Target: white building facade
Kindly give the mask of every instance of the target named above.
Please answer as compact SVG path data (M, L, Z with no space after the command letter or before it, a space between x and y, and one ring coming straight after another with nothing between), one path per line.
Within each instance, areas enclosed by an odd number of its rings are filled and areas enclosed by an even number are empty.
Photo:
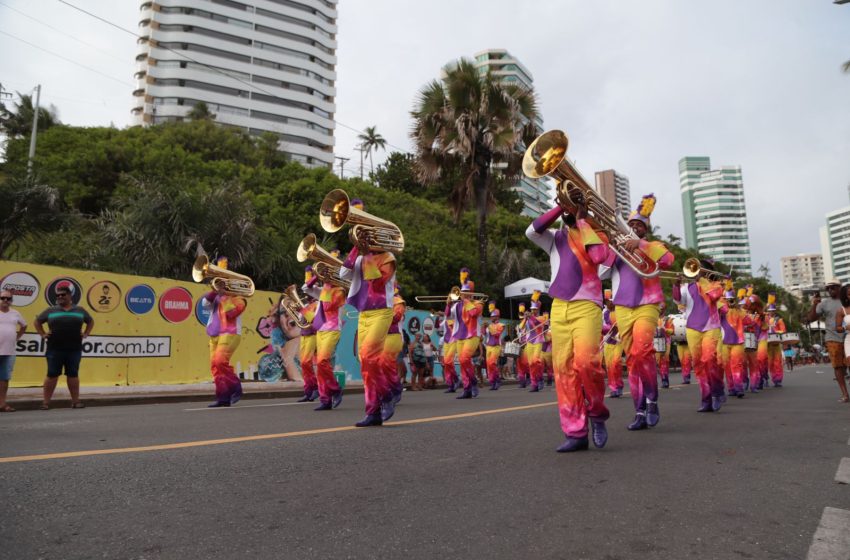
M333 162L336 64L337 0L157 0L142 2L140 6L140 35L133 109L134 124L145 125L182 120L196 103L206 103L218 124L242 129L253 135L271 132L279 137L279 149L292 159L308 166L331 166Z
M505 84L511 84L533 89L533 78L531 72L517 59L507 51L503 49L492 49L479 52L474 55L475 66L482 75L488 72L497 80ZM546 179L533 179L523 176L513 189L519 197L523 204L522 214L531 217L535 217L551 208L555 194L553 186ZM539 131L543 133L543 122L542 117L539 113L535 123Z
M826 214L826 225L822 232L821 239L824 268L828 270L828 278L835 277L843 283L850 283L850 205Z
M825 282L823 255L816 253L799 255L781 257L781 270L783 286L786 290L798 297L802 297L803 292L823 287Z
M680 189L682 198L686 245L730 266L738 273L751 274L752 269L742 171L740 166L724 166L715 170L710 170L710 160L706 157L685 157L679 161Z

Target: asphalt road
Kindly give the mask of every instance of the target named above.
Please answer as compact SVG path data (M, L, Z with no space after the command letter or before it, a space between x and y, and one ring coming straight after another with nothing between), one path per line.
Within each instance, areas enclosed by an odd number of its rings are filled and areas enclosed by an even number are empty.
M236 408L209 410L195 403L30 411L0 415L0 558L219 559L435 558L538 559L804 559L825 507L850 509L850 487L833 481L841 458L850 455L850 405L838 403L830 369L809 367L788 374L784 388L732 400L718 414L697 414L698 387L676 387L662 392L660 426L632 434L625 429L633 414L631 399L607 400L612 412L608 447L575 454L554 453L561 440L553 389L532 395L512 385L470 401L458 401L439 391L406 393L392 423L381 428L351 429L362 416L362 395L349 395L338 410L323 413L291 400L242 402Z

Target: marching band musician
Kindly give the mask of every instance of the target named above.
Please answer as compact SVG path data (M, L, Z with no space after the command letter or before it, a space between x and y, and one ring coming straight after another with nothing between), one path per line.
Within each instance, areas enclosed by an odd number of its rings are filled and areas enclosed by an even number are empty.
M722 287L719 282L709 280L703 270L713 271L714 267L710 260L700 260L701 270L695 281L689 283L683 289L680 275L673 283L673 297L676 302L685 305L688 344L701 391L701 405L698 412L718 411L723 406L724 390L717 359L717 349L720 338L720 322L717 302L722 295Z
M593 442L596 447L603 448L609 438L605 424L610 414L604 403L605 382L598 351L601 335L602 286L596 268L608 258L607 240L603 240L585 219L586 209L581 200L575 214L565 214L559 205L536 218L526 231L527 237L549 254L552 273L549 294L553 299L550 315L550 330L553 342L553 360L558 398L560 422L567 441L557 448L557 452L572 452L588 449L588 417L590 421ZM548 229L563 215L564 227L557 230Z
M544 339L542 347L542 354L544 366L544 373L547 386L552 386L554 382L553 357L552 352L552 340L550 330L547 328L544 333ZM542 315L544 321L548 326L549 320L549 314L547 312Z
M490 323L486 326L485 335L486 366L490 385L490 390L498 390L501 384L499 372L499 358L501 354L501 339L506 325L499 322L500 312L496 306L495 301L490 301L488 307L490 318Z
M345 293L343 289L330 283L323 283L320 289L316 284L320 281L318 275L314 275L302 286L302 290L317 301L316 312L311 326L317 331L316 338L316 373L320 405L313 410L319 411L328 410L338 407L342 400L342 391L334 375L333 368L333 359L340 336L341 323L339 313L345 303Z
M682 341L677 341L676 348L677 346L677 354L680 364L683 384L690 384L690 380L692 369L692 357L686 340ZM679 313L684 313L684 305L680 304L677 306Z
M762 321L760 317L762 305L761 301L758 296L753 294L753 287L748 285L743 302L743 307L747 313L747 321L745 324L745 343L747 334L750 333L753 343L752 347L745 347L745 356L748 372L748 377L745 383L749 385L749 391L752 393L759 393L760 389L761 371L758 356L758 340L761 336L761 331Z
M760 303L757 315L757 319L759 322L759 329L757 355L758 368L759 372L758 385L758 389L763 390L767 385L769 388L769 374L768 331L768 324L767 317L765 312L764 305Z
M518 385L519 389L524 389L527 385L530 379L529 362L527 350L528 334L528 329L527 327L529 314L524 303L520 302L518 306L518 310L519 314L522 318L517 326L517 341L520 346L520 352L516 360L516 366Z
M458 353L463 387L463 392L457 399L466 399L478 397L478 387L473 360L473 356L480 346L480 339L478 329L478 318L482 315L483 304L470 298L468 294L474 290L474 283L470 280L462 281L460 303L460 320L457 326ZM465 275L461 275L462 279L468 276L468 268Z
M636 413L635 419L626 427L630 430L641 430L655 425L661 420L658 405L658 388L654 350L654 337L660 314L660 305L664 300L660 278L646 278L639 275L620 257L612 253L607 264L611 265L613 299L621 341L626 355L630 389ZM674 257L660 241L647 241L646 236L650 229L650 216L657 200L652 193L643 197L637 209L630 214L628 224L638 238L625 241L625 249L632 251L639 248L662 269L668 269L673 263Z
M457 311L453 303L447 303L445 313L444 311L445 331L443 335L442 354L443 375L444 381L448 387L445 393L455 393L458 386L458 378L454 363L455 359L457 343L455 339L455 327L457 319L452 315Z
M339 273L340 277L351 282L347 302L359 311L358 336L358 351L364 386L365 418L354 425L358 427L379 426L393 414L395 403L381 367L380 359L393 317L393 309L396 263L394 255L389 252L372 251L366 241L361 238L359 245L355 245L345 259ZM363 211L364 205L360 199L352 199L350 205Z
M657 337L659 336L664 339L664 352L656 352L656 361L661 379L661 384L662 388L669 388L669 363L672 339L672 335L674 331L672 318L668 316L660 316L658 322ZM662 302L659 306L659 311L662 315L666 305Z
M782 349L782 345L780 341L774 342L768 341L767 349L770 378L776 388L782 387L784 372L784 367ZM777 296L773 293L768 294L766 313L766 319L768 335L781 335L787 332L785 324L783 319L777 315L775 302Z
M604 294L604 302L602 322L602 333L605 344L603 350L603 361L608 380L609 398L618 398L622 396L624 384L622 377L622 346L617 331L615 306L611 299L612 295L611 290L605 289Z
M381 356L381 366L384 371L384 377L388 382L395 405L400 401L403 393L403 383L398 372L398 357L403 348L404 343L401 328L406 309L406 303L400 294L400 288L397 283L394 288L393 307L393 316Z
M531 377L531 383L532 387L530 392L540 392L543 388L543 383L544 361L542 353L545 335L544 330L547 326L545 321L540 315L540 291L535 290L531 298L530 311L526 326L527 332L527 342L526 346L527 352L528 365Z
M722 334L722 355L721 362L725 374L727 387L729 396L736 396L741 399L745 395L743 379L745 364L744 329L749 320L744 310L740 309L737 303L741 297L735 293L731 280L727 280L726 290L724 294L724 301L720 303L719 311Z
M319 397L319 388L315 370L315 365L317 342L316 331L314 323L319 303L307 293L310 302L299 311L303 321L309 326L302 329L299 341L299 358L301 366L304 396L296 402L311 402ZM305 278L304 285L310 285L314 277L312 266L308 265L305 268Z
M205 328L209 338L211 374L215 385L216 401L208 406L211 408L228 407L237 403L243 394L242 385L230 361L241 340L241 316L247 305L245 298L227 294L223 286L219 284L216 288L204 295L202 306L211 312ZM227 257L221 256L216 261L216 266L226 270L228 265Z

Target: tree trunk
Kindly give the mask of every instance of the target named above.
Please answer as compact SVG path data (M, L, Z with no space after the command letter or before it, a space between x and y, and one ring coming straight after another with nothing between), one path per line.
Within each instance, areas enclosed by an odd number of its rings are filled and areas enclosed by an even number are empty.
M475 203L477 214L477 234L479 258L479 264L477 274L479 279L484 280L487 276L488 271L487 254L488 243L487 226L487 212L489 169L489 162L483 165L479 165L479 169L474 182Z

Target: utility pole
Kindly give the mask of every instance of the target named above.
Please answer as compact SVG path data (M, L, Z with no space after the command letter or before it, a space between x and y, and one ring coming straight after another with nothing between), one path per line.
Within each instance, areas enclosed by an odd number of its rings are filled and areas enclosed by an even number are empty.
M337 156L334 158L340 161L340 171L339 176L341 179L344 178L344 166L345 162L349 161L351 158L346 158L339 156Z
M364 171L363 163L364 165L363 155L366 150L366 149L363 145L359 145L361 146L355 148L355 150L360 152L360 179L363 180L363 175Z
M37 122L39 113L40 93L41 86L39 84L36 88L36 101L34 107L34 111L30 145L27 168L27 175L28 177L32 174L33 159L35 154L37 130Z

